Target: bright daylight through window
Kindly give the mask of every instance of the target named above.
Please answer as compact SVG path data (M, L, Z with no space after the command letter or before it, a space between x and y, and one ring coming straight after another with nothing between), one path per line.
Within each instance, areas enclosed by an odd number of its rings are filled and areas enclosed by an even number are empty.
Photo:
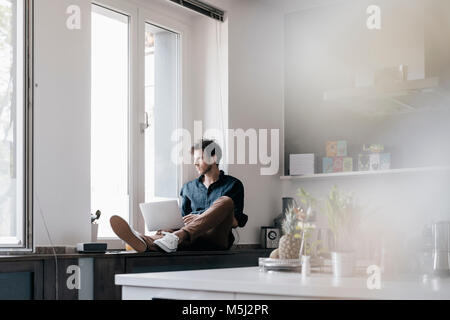
M145 109L148 127L145 131L145 201L149 202L158 198L174 198L178 197L177 172L177 166L171 159L173 144L171 140L172 134L177 129L178 79L178 57L179 35L175 33L148 23L145 24Z
M135 218L141 212L136 212L137 202L149 202L159 198L178 198L179 167L172 160L173 145L171 138L179 123L179 34L146 22L142 25L145 36L139 39L145 43L145 47L132 45L138 29L132 27L134 15L128 15L93 4L92 19L92 83L91 94L92 98L91 111L91 208L92 214L100 209L102 220L99 224L98 237L109 240L117 238L109 224L110 217L116 215L133 224L133 213ZM139 62L138 70L145 70L144 78L136 83L136 71L131 67L135 65L132 56ZM136 171L134 166L140 166L140 170L145 172L144 180L129 174ZM133 119L138 111L142 116L145 111L145 122L136 124ZM139 105L137 97L131 96L131 92L142 94L145 99L145 106ZM135 195L137 185L138 193L146 197Z
M99 224L98 237L103 238L116 238L108 222L111 216L118 215L129 221L129 211L130 201L128 184L129 172L129 127L128 123L129 105L129 17L111 10L93 4L92 21L92 87L91 118L91 210L94 212L98 210L102 211L102 219L105 223Z
M26 152L27 148L26 129L25 87L24 89L25 76L25 0L0 0L0 249L21 249L28 246L27 241L26 184Z

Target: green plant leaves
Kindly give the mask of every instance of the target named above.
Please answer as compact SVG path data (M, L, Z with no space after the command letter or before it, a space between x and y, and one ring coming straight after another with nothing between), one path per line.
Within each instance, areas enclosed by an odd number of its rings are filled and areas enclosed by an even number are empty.
M355 231L360 222L360 208L356 203L354 193L349 193L341 192L337 186L333 186L326 200L327 206L326 212L329 226L333 233L334 234L336 250L343 251L350 251L353 246Z

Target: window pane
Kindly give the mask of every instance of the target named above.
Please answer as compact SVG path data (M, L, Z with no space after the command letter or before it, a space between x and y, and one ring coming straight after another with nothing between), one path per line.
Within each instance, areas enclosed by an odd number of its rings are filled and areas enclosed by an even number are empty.
M145 201L148 202L157 197L172 198L177 198L177 165L171 161L171 154L173 146L171 139L172 134L177 127L178 79L178 34L163 29L150 24L146 24L145 51L145 109L149 118L149 127L146 132L145 137Z
M129 78L129 17L93 4L92 21L92 92L91 121L91 211L101 210L102 214L98 236L104 238L112 238L116 237L109 224L109 218L113 215L119 215L129 222L128 161L129 148L128 141Z
M24 30L24 10L23 1L0 0L0 246L11 247L22 245L23 241L24 225L24 132L24 109L23 88L24 78L23 74L24 68L23 54Z

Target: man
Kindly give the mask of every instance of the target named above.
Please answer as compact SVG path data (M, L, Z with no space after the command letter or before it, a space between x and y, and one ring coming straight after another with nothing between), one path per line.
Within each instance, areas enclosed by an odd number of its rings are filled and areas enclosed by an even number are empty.
M179 249L188 250L226 250L230 248L235 240L231 229L245 226L249 218L243 213L244 201L244 186L238 179L224 174L224 172L219 170L219 165L222 155L220 147L213 140L203 140L193 146L191 152L194 157L194 163L200 177L184 185L181 191L182 205L181 209L185 226L179 230L158 231L153 237L140 234L131 228L126 221L117 216L113 216L110 221L113 230L119 237L135 250L139 252L163 250L167 252L174 252Z

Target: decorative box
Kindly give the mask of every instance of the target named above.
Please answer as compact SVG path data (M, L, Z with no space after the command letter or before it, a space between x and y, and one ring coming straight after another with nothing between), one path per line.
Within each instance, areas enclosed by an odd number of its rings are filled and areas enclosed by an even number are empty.
M366 146L364 143L363 148L363 152L370 153L380 153L384 151L384 145L380 144L374 144Z
M343 158L341 157L335 157L333 160L333 172L342 172L343 170Z
M337 142L337 156L340 157L347 157L347 141L342 140Z
M330 158L326 157L328 158L323 158L323 173L333 173L333 158Z
M328 141L326 145L326 155L328 158L332 158L337 156L338 151L337 150L337 145L338 145L337 141Z
M380 170L380 154L378 153L373 153L375 154L370 154L370 171L375 171Z
M380 170L390 170L391 166L391 154L389 153L382 153L384 154L380 154Z
M291 154L290 157L290 176L301 175L314 174L315 172L315 158L314 154Z
M358 157L358 170L361 171L369 171L370 169L370 155L362 154L361 153Z
M352 172L353 170L353 158L347 157L346 156L343 160L343 172Z

